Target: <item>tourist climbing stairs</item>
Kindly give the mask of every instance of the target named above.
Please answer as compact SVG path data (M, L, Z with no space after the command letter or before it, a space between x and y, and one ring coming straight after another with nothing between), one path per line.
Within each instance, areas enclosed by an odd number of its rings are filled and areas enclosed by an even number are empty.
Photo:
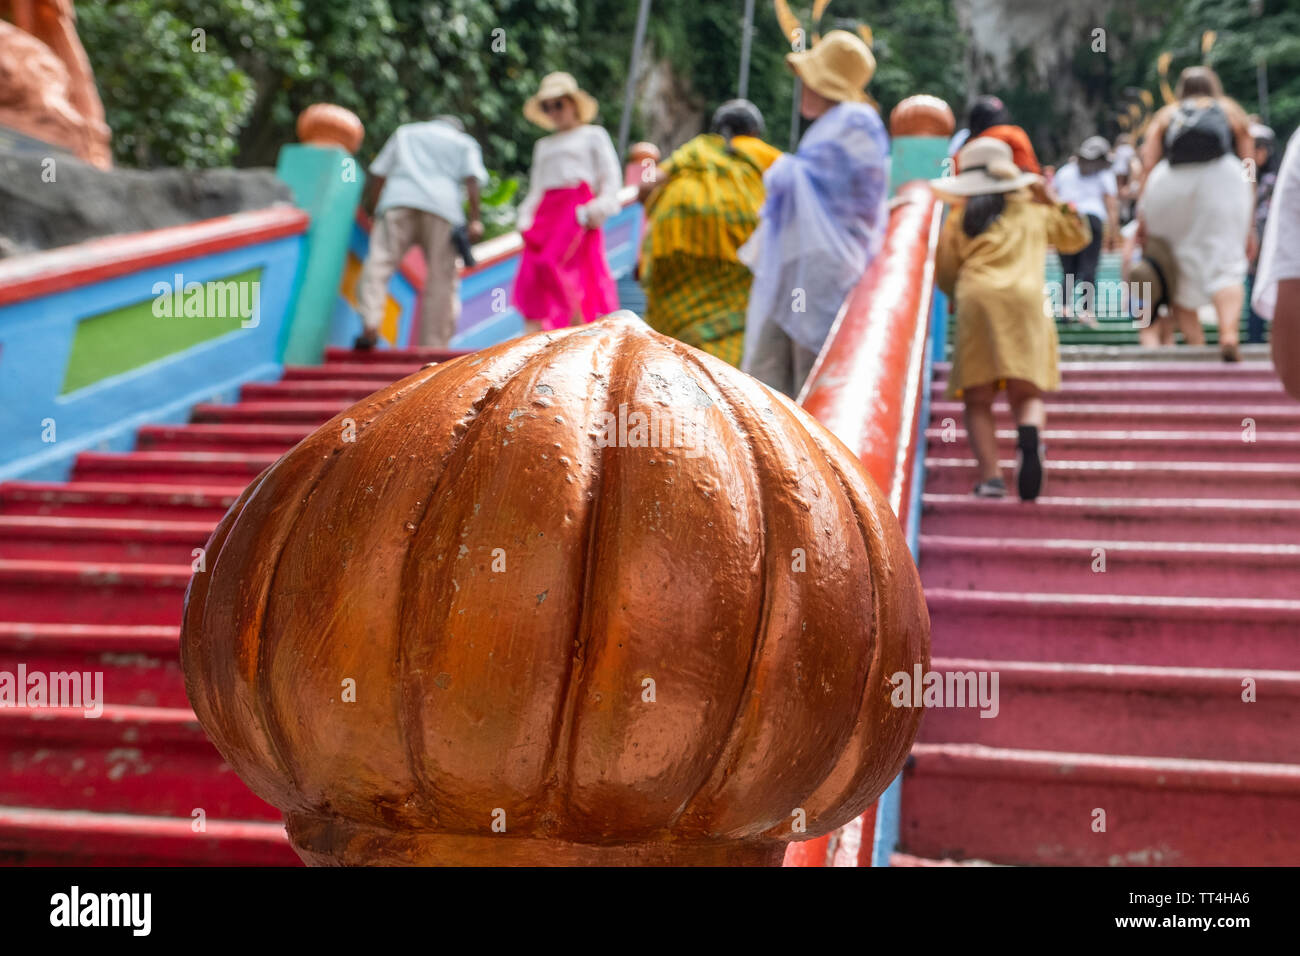
M920 569L933 622L932 672L998 675L996 705L928 709L903 778L899 864L1291 865L1300 824L1300 405L1283 393L1263 347L1246 348L1242 364L1223 363L1214 347L1145 351L1114 340L1134 334L1114 318L1092 333L1071 328L1062 357L1062 388L1047 401L1047 472L1043 497L1033 503L973 498L975 475L959 403L944 396L948 365L935 366L920 536ZM1004 472L1013 490L1015 425L1002 399L997 410Z

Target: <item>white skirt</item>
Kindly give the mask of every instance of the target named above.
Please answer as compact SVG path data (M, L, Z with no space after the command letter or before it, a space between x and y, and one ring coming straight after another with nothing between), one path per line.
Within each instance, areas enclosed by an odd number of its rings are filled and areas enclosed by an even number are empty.
M1206 305L1219 290L1243 283L1247 272L1246 243L1249 229L1254 184L1249 181L1242 163L1234 153L1212 161L1172 166L1162 159L1151 172L1139 204L1139 214L1145 221L1148 233L1169 243L1178 266L1176 304L1192 310Z

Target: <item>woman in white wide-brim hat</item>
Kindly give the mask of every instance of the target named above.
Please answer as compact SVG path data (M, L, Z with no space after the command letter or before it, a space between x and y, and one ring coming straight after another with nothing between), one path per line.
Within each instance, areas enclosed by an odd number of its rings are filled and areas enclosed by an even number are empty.
M567 72L549 73L522 110L526 118L542 128L555 131L535 143L528 191L519 209L518 224L525 245L513 290L513 303L525 319L526 330L554 329L595 319L618 309L617 289L607 263L601 226L620 209L618 194L623 182L619 161L610 136L604 128L591 123L598 111L598 104Z
M932 181L933 192L954 205L944 226L936 255L936 282L956 303L955 348L946 394L963 400L969 441L980 471L974 494L983 497L1003 497L1007 490L1001 474L992 403L1004 387L1018 426L1018 489L1021 499L1034 500L1042 488L1045 450L1039 437L1046 420L1041 393L1059 388L1058 341L1053 312L1045 307L1043 267L1049 243L1068 255L1087 246L1092 236L1088 225L1072 207L1060 202L1040 175L1021 171L1014 163L1011 147L999 139L982 136L968 142L959 153L960 174Z

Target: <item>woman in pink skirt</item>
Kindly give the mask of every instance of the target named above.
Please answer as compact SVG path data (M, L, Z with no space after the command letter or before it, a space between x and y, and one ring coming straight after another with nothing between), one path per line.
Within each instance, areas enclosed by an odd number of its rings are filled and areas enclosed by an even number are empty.
M522 112L531 122L555 132L535 144L527 195L520 206L518 224L525 244L514 286L513 303L524 318L526 331L550 330L593 320L618 309L617 289L606 260L601 226L622 207L617 196L623 183L617 155L606 129L590 124L598 109L596 101L579 86L569 73L549 73Z

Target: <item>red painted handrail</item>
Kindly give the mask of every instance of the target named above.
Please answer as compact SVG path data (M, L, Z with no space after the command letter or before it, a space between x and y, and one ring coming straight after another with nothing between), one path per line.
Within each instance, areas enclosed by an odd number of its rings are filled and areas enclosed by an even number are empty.
M304 211L288 204L153 230L99 238L56 249L19 256L0 261L0 306L143 270L159 265L305 233L310 219Z
M933 288L934 250L937 243L940 205L927 184L919 182L903 186L895 199L882 249L847 299L800 396L800 404L854 451L887 497L904 528L908 526L924 383L923 372ZM848 859L860 865L870 865L876 808L874 803L862 816L842 829L832 853L830 835L790 846L785 861L788 866L822 866Z

